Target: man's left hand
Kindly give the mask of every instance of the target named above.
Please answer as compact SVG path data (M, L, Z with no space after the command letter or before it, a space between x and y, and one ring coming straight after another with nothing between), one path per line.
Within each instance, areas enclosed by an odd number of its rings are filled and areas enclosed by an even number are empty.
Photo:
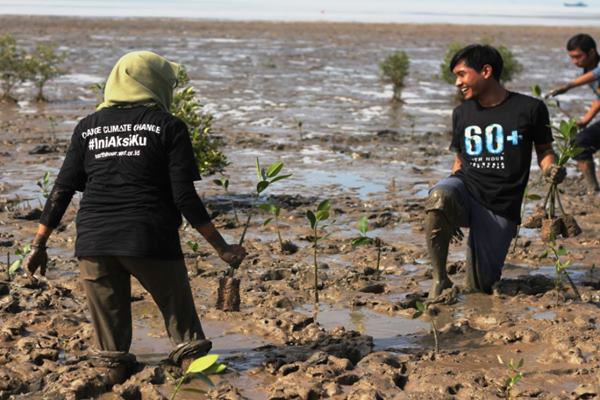
M552 184L559 184L565 180L566 176L566 171L565 167L556 164L552 164L551 166L543 171L543 175L546 181Z

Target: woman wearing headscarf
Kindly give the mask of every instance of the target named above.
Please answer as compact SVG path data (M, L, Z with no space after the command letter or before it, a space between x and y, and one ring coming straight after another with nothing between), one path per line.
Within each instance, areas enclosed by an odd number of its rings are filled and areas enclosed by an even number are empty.
M103 102L96 112L82 119L75 128L67 154L40 219L40 224L25 266L31 276L40 268L41 275L45 274L47 258L46 243L53 229L57 227L75 191L83 192L76 221L77 231L75 255L79 260L80 278L86 294L94 328L97 348L93 359L101 366L109 368L108 381L118 383L127 378L136 358L129 353L132 336L130 277L134 276L151 295L161 311L169 337L176 346L168 358L172 363L181 365L210 351L211 342L206 340L194 304L181 249L178 231L182 221L181 214L215 249L223 260L233 267L239 266L246 253L242 246L227 244L215 228L194 188L193 182L200 179L187 128L183 122L169 113L179 66L152 52L138 51L126 54L115 65L107 80Z

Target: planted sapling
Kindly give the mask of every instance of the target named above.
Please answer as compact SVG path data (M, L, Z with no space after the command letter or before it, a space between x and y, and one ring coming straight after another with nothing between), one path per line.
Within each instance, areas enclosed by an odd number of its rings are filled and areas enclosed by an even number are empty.
M561 201L557 183L551 182L542 207L542 220L540 224L542 240L547 243L554 242L559 235L566 237L573 237L581 234L581 229L572 215L566 213L564 209ZM551 127L555 134L558 157L556 164L560 167L565 167L567 162L572 158L579 154L584 150L574 145L574 139L579 130L576 119L568 117L569 119L562 119L557 127L554 123ZM534 96L542 98L541 88L537 85L533 85L531 89ZM569 115L559 106L557 101L546 101L547 104L553 105L561 110L567 116ZM557 205L562 216L557 216Z
M290 241L284 241L281 235L279 222L279 218L281 211L281 207L277 206L278 205L268 203L257 206L262 210L268 213L274 217L267 218L264 222L262 226L267 226L273 221L275 222L276 230L281 251L288 254L293 254L299 249L296 245Z
M555 242L551 242L547 247L545 255L550 254L554 257L555 261L555 269L557 276L555 280L555 286L558 295L558 292L562 287L563 278L567 280L577 297L580 301L582 300L581 296L578 290L570 276L567 270L567 268L571 266L571 259L564 262L560 258L566 256L570 253L565 247L561 246L557 246Z
M292 174L279 175L284 166L284 162L276 162L270 165L267 169L261 168L260 163L258 158L256 158L256 172L258 181L256 186L255 201L255 205L258 200L262 192L264 192L269 186L278 181L289 178ZM253 215L254 207L251 207L250 211L249 211L242 235L240 239L240 245L243 244L244 239L252 217Z
M198 242L190 240L189 239L186 243L187 245L193 253L196 253L198 250L200 246L200 245ZM195 257L195 264L196 272L198 269L198 257Z
M229 188L229 181L226 177L221 177L221 178L213 180L213 183L221 187L225 190L226 194L229 195L228 186ZM233 211L236 224L237 225L239 225L239 220L236 208L233 199L230 199L230 203Z
M320 203L315 211L308 210L306 213L306 217L309 222L312 232L311 241L313 244L314 254L313 252L314 264L314 279L315 301L315 305L318 305L319 301L318 290L318 243L328 237L328 235L319 236L321 233L327 226L325 225L319 226L319 223L328 220L330 216L331 203L330 200L325 200ZM319 231L320 227L321 232Z
M417 312L413 315L413 319L419 318L423 315L428 315L430 319L434 341L434 351L437 355L439 351L439 347L438 332L437 325L435 321L435 316L437 315L437 311L431 307L431 304L427 303L427 304L417 300L416 305Z
M242 245L253 215L261 194L272 184L278 181L288 178L292 174L279 175L284 166L283 162L276 162L272 164L265 170L260 165L258 157L256 160L256 171L258 180L254 197L254 201L249 210L243 231L238 245ZM239 311L240 303L240 297L239 292L240 280L234 277L234 268L230 267L228 271L227 276L223 277L219 280L219 286L217 294L217 302L216 307L221 310L226 311Z
M504 392L507 400L513 400L513 391L518 382L522 380L524 374L520 371L524 364L524 360L520 359L518 363L515 363L512 357L509 362L505 363L503 359L498 355L497 358L499 363L505 366L508 370L508 376L505 381L504 386Z
M363 216L359 221L357 226L361 237L356 238L352 240L352 246L356 247L364 245L375 245L377 251L376 274L376 279L379 279L380 275L380 267L381 253L382 241L378 237L372 238L367 236L368 230L368 221L367 217Z
M203 381L207 385L211 387L214 386L209 377L210 375L219 374L225 371L228 367L223 363L217 362L219 355L211 354L196 359L190 364L182 376L176 380L176 386L169 400L174 400L177 395L181 390L194 393L206 395L206 392L200 389L190 388L186 388L182 389L182 384L191 378L197 378Z

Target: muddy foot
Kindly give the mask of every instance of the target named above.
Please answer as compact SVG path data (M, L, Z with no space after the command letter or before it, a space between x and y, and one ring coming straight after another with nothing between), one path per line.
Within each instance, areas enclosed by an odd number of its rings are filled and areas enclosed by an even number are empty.
M445 279L440 281L436 281L434 280L431 288L428 295L428 300L432 300L436 298L441 295L444 290L453 287L453 285L452 281L448 278Z

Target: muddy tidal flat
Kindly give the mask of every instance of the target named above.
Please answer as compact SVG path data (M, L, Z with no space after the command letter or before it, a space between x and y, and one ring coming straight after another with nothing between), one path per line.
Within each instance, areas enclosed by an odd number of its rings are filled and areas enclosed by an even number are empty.
M23 47L51 41L67 53L67 73L47 84L48 104L32 103L34 87L19 86L17 103L0 105L0 399L168 399L175 388L159 365L171 349L158 308L136 281L133 285L134 338L132 348L141 364L138 372L122 385L108 387L102 374L86 358L93 334L73 255L77 196L48 244L51 261L47 278L34 283L21 276L8 281L5 259L34 236L43 198L35 182L47 171L56 176L77 120L92 112L98 100L89 85L103 81L118 58L129 50L152 50L186 66L204 109L215 116L214 133L222 139L231 165L225 171L231 182L228 195L208 177L195 185L225 238L236 242L242 231L231 209L232 201L241 215L250 209L255 182L254 161L258 156L264 164L281 160L292 177L269 188L262 199L281 206L281 236L299 246L294 254L281 253L274 224L262 227L267 215L255 216L245 243L250 254L240 269L242 311L229 314L215 309L218 280L227 267L189 226L182 226L181 235L190 281L204 329L229 369L209 387L197 379L184 387L205 390L210 399L491 399L508 397L507 378L515 374L497 360L523 359L522 378L511 391L513 399L600 399L600 198L587 196L572 164L563 186L563 206L576 217L584 232L577 237L559 240L569 251L569 271L583 299L577 300L570 288L557 289L554 264L536 230L524 229L504 268L503 278L491 296L464 291L466 242L450 246L449 272L457 288L447 291L435 308L434 322L439 330L439 352L435 353L430 317L415 318L417 298L426 297L431 280L423 229L424 203L429 187L449 173L453 156L449 151L451 113L455 104L453 87L438 79L440 61L451 41L466 43L486 38L511 48L524 69L507 87L527 94L534 83L545 89L576 76L564 50L565 41L580 28L363 24L217 22L149 19L91 19L0 16L0 34L11 33ZM311 233L304 214L325 199L331 199L335 222L326 229L332 235L320 244L320 306L314 310ZM395 50L405 50L412 62L400 106L389 103L393 91L378 78L378 62ZM374 271L377 255L374 247L351 247L361 215L368 218L372 236L383 240L380 276ZM592 99L589 90L580 89L565 95L561 106L578 115ZM528 191L543 196L546 189L534 164ZM180 392L177 399L203 398L198 393ZM193 253L185 242L198 240L201 249ZM536 201L528 202L524 215L532 214ZM587 30L598 39L600 29Z

